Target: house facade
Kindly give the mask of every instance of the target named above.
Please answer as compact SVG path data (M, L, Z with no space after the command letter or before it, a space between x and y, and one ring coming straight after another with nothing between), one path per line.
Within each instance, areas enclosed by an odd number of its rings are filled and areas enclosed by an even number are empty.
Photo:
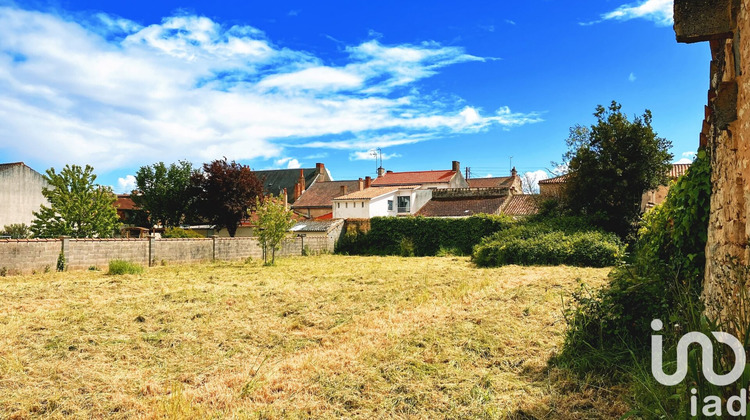
M33 212L38 211L43 204L47 206L48 202L41 192L48 185L43 176L22 162L0 164L0 229L7 225L14 224L22 224L30 225L34 218Z
M291 208L296 214L308 219L332 218L333 206L333 202L334 198L341 197L370 187L372 181L369 176L364 179L341 181L331 181L315 182L308 188L301 195L294 203Z
M333 219L368 219L374 217L401 216L414 215L429 201L432 195L432 190L417 186L391 186L387 187L372 187L333 199Z

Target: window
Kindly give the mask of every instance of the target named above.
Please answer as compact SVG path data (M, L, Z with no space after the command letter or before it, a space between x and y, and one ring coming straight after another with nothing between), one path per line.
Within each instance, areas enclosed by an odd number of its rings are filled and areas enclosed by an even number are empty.
M340 203L337 203L337 208L340 208Z
M366 203L362 202L361 205L362 208L364 208L364 204Z
M410 212L410 196L399 196L398 199L398 212L401 213L406 213Z
M392 211L393 209L393 200L389 200L388 199L387 204L388 211Z
M345 208L348 208L348 202L345 203Z

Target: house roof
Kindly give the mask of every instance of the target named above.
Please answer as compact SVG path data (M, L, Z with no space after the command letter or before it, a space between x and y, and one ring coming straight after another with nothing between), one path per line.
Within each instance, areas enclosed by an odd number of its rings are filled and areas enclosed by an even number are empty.
M340 219L335 220L327 220L305 221L299 222L294 225L290 230L292 232L327 232L344 222Z
M367 200L378 197L385 194L395 191L401 188L405 188L405 186L400 187L398 186L391 186L387 187L371 187L342 196L334 198L333 200L350 200L354 199Z
M313 208L332 207L332 200L343 195L341 192L341 187L346 186L348 192L354 192L359 189L359 180L351 181L339 181L317 182L313 183L297 200L292 207L295 209L302 208Z
M539 184L561 184L566 182L568 176L569 175L566 174L558 176L552 178L548 178L543 180L538 181Z
M692 163L679 164L681 163L677 163L672 165L671 170L670 168L669 176L671 179L675 179L685 174L690 167Z
M456 171L450 170L439 170L435 171L425 171L403 172L388 172L372 181L372 186L385 186L408 185L419 185L429 183L448 183L456 175Z
M477 214L497 214L500 210L508 197L504 196L502 197L493 197L485 198L483 197L469 198L464 197L452 199L441 199L439 200L433 199L427 202L416 214L427 217L466 217Z
M498 177L476 178L471 178L466 180L468 183L470 188L500 188L509 187L513 184L514 180L514 176L509 176L505 177Z
M15 162L11 163L0 163L0 170L2 170L10 168L16 166L28 166L23 162Z
M117 209L122 210L139 210L132 199L130 194L122 194L118 195L114 205Z
M301 170L305 179L305 188L308 188L316 179L318 172L316 168L303 168L301 169L290 169L264 170L254 171L256 175L264 184L264 192L278 196L286 187L288 195L288 201L291 203L294 199L293 194L295 186L300 177Z
M515 195L510 197L510 198L502 213L512 216L524 216L536 214L539 210L538 205L539 195Z

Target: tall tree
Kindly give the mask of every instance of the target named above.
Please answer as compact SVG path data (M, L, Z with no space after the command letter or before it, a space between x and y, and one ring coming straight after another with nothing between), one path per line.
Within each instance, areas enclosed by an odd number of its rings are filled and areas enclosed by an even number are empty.
M283 240L289 233L289 231L295 223L294 218L294 213L286 207L286 202L283 197L268 196L261 204L259 198L256 204L257 210L257 222L259 230L258 233L259 240L266 248L271 250L271 265L275 264L275 253L280 247ZM267 251L264 253L265 263L267 263Z
M237 229L243 218L247 217L248 210L255 207L256 199L263 197L263 184L249 167L233 161L229 162L224 158L203 165L203 172L193 174L191 180L195 190L197 212L208 221L216 225L217 231L225 227L228 231L230 236L234 237Z
M31 229L35 237L45 238L65 235L77 238L92 237L112 237L120 225L114 203L116 198L111 189L94 183L96 177L91 166L66 165L58 174L53 167L48 169L44 177L50 187L45 187L42 192L49 203L49 207L42 205L39 211L34 213L35 219L32 223Z
M588 129L578 126L574 127L568 140L569 151L564 157L568 164L569 171L564 196L566 207L575 213L586 215L603 228L625 237L632 232L640 214L641 196L647 191L667 182L672 155L668 150L672 143L658 136L651 126L652 114L647 109L642 116L636 116L631 122L621 111L621 105L613 101L608 108L598 105L594 114L598 121Z
M133 192L132 197L134 203L148 214L150 226L161 224L166 227L172 227L179 226L182 222L191 218L192 203L191 176L196 172L189 161L180 161L176 164L172 163L167 167L163 162L141 167L136 174L136 186L137 190Z

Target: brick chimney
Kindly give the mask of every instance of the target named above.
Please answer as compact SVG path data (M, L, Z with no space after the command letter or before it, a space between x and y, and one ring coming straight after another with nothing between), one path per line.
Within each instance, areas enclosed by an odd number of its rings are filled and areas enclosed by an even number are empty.
M362 178L359 178L358 183L358 191L362 191L364 188L364 182Z
M304 193L305 189L305 181L304 172L301 168L300 171L300 175L298 180L295 186L294 201L295 201Z
M282 193L282 197L284 204L285 210L288 209L288 197L287 190L288 189L284 188Z
M346 185L342 185L340 188L341 197L342 196L347 194L347 187Z
M380 177L384 175L385 171L383 167L379 167L377 170L377 174L379 178Z
M385 172L387 173L393 173L393 171L392 170L388 170L388 171Z
M330 181L327 177L327 173L326 172L324 163L316 163L316 174L321 175L323 175L323 177L319 178L319 182Z
M515 177L516 175L517 177L517 171L515 167L513 167L511 171L511 176Z
M452 171L459 172L460 172L460 162L458 161L452 161Z
M364 182L364 188L370 188L372 180L373 179L369 176L366 176Z

